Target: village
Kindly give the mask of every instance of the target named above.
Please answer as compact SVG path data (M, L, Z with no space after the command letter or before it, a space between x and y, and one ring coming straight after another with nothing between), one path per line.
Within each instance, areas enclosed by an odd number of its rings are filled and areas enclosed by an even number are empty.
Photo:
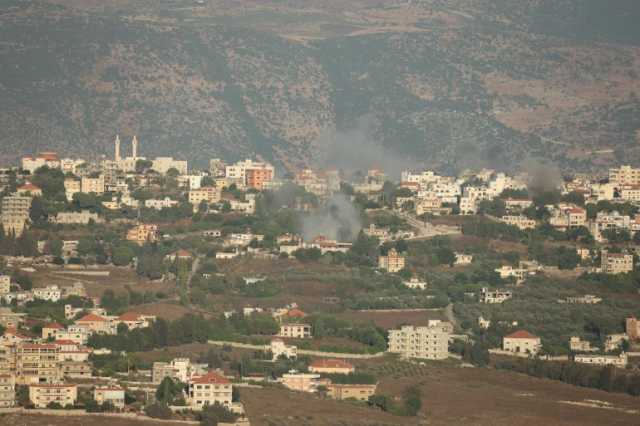
M421 366L452 362L461 368L493 368L530 374L532 363L545 363L536 376L634 396L640 395L640 311L637 263L640 240L640 168L621 166L597 176L576 175L542 180L531 171L512 174L485 169L445 177L432 171L406 170L394 179L381 168L346 173L337 169L307 170L277 174L274 166L258 158L229 163L211 158L208 170L189 169L187 161L164 157L149 159L138 155L139 141L133 136L130 156L124 156L120 137L115 138L113 159L89 162L46 152L23 158L21 164L1 169L0 298L0 409L29 411L71 409L85 413L108 413L216 424L249 425L251 420L242 392L263 388L308 393L400 417L417 416L424 399L419 386L408 386L396 395L380 391L384 377L378 363ZM199 352L170 353L168 348L199 344ZM577 378L551 372L555 369L583 368Z

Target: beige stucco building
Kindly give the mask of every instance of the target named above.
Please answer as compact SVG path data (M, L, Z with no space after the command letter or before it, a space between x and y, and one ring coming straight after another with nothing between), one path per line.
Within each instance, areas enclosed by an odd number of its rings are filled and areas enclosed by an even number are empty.
M37 408L46 408L51 403L57 403L63 407L68 406L73 406L77 399L77 386L74 384L35 384L29 386L29 398L32 404Z
M449 322L433 321L429 321L428 326L404 326L399 329L389 330L389 352L399 354L404 358L435 359L446 359L448 356L448 342L452 327Z
M503 337L503 349L508 352L529 354L531 355L535 355L541 350L541 339L538 337L524 330L520 330Z

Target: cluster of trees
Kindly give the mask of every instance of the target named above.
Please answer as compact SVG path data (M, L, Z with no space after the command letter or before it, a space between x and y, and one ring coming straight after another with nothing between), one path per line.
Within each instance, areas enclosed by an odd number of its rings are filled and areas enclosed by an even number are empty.
M522 231L514 226L499 222L492 221L481 217L474 217L464 223L462 227L462 233L465 235L471 235L484 238L499 239L509 241L522 241L527 235Z
M372 352L378 352L386 350L386 331L373 325L354 324L347 321L338 319L331 315L313 315L306 318L304 321L312 325L314 332L314 336L319 338L326 337L344 337L361 343L369 347Z
M110 288L104 291L101 298L101 306L111 313L120 313L126 310L130 305L137 305L154 302L165 297L164 293L156 293L149 291L142 293L132 290L130 286L125 286L127 292L118 296Z
M247 318L238 315L226 320L223 316L213 319L206 319L201 316L188 314L176 321L167 321L163 319L157 319L149 328L129 330L122 330L116 335L93 335L89 338L88 345L95 348L108 347L115 351L137 352L148 351L158 348L196 342L204 343L208 340L229 340L240 339L244 336L251 335L272 335L276 329L273 320L257 314Z
M604 391L626 393L635 396L640 396L640 374L620 370L613 366L597 367L571 362L549 362L536 359L506 359L495 362L495 368L515 371L537 377L560 381L577 386L600 389Z
M561 246L557 247L547 247L540 241L532 241L528 247L529 256L544 265L555 265L560 269L571 270L578 266L581 260L574 247Z
M447 265L452 266L456 260L456 255L450 244L450 239L446 237L437 237L427 241L415 241L410 243L408 252L412 266L425 266Z
M0 225L0 255L5 256L18 256L33 257L39 255L37 248L37 242L35 236L31 231L25 230L21 235L16 237L13 233L5 234L3 227Z
M378 408L386 412L401 416L416 416L419 412L422 406L422 393L420 387L417 385L413 385L406 388L403 392L401 402L397 402L394 398L384 395L373 395L369 397L368 403L370 406Z
M323 374L322 377L330 379L333 384L377 384L377 379L374 375L366 373L358 372L357 373L343 374Z

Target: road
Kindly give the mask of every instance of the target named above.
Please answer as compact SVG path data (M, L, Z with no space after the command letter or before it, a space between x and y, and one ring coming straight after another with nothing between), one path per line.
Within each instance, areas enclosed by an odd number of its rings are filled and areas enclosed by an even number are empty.
M407 223L417 230L417 236L410 238L411 240L432 238L437 236L450 235L456 235L461 233L459 228L455 226L439 225L434 225L430 223L419 220L418 218L405 212L396 211L395 213L401 218L407 221Z

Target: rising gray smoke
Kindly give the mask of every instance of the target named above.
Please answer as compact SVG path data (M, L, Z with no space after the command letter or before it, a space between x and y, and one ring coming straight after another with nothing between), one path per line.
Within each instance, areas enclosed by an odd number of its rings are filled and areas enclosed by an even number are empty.
M313 144L320 150L317 165L322 168L332 167L343 170L346 177L350 178L355 172L360 171L366 173L367 169L375 168L382 169L391 179L398 179L402 171L408 169L415 169L419 167L418 163L408 158L404 158L394 151L382 145L372 134L375 127L374 119L368 115L359 119L352 128L346 130L326 129Z
M557 189L562 183L562 176L560 170L556 164L548 161L534 158L530 158L521 163L521 168L529 177L529 181L528 186L532 193L536 194Z
M315 212L302 218L302 235L305 240L309 241L316 237L321 235L333 240L342 241L351 241L355 239L362 227L360 215L358 211L350 200L344 194L335 194L327 201L326 205Z

